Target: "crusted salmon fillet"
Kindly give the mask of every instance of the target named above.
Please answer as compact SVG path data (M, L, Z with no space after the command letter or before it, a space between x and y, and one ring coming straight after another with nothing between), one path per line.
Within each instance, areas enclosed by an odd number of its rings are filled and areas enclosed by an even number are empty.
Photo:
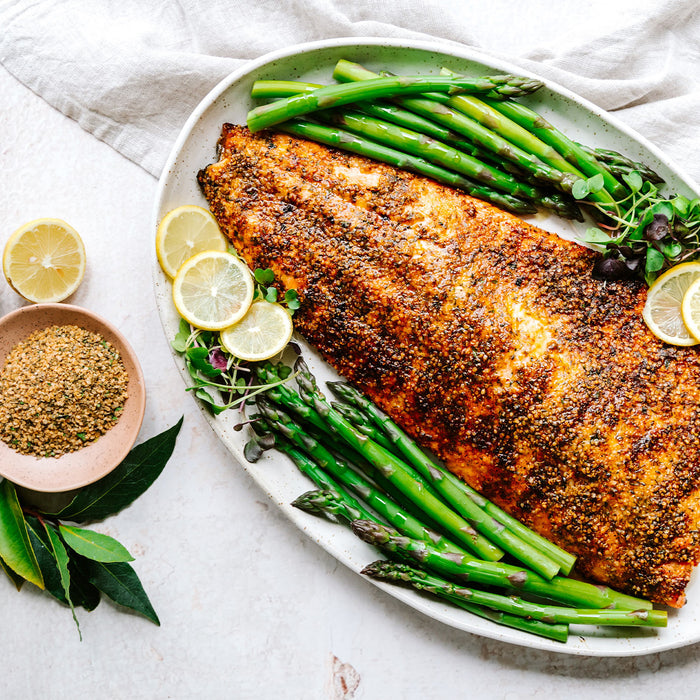
M597 254L432 180L282 134L251 134L245 127L225 125L220 143L220 160L198 173L201 187L224 232L251 267L271 268L283 287L297 289L302 303L294 325L341 375L353 382L421 444L439 456L450 470L516 517L579 557L576 570L588 578L674 607L684 604L684 590L699 556L700 482L700 356L695 349L665 346L648 331L640 316L647 290L640 282L597 282L590 275Z

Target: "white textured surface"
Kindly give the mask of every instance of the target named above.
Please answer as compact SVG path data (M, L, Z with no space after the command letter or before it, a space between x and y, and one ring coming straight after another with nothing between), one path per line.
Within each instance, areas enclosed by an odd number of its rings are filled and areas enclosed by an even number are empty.
M141 440L157 433L185 414L185 424L172 460L156 484L129 509L99 527L120 539L137 557L134 564L161 619L161 628L103 602L93 613L78 612L85 641L80 643L68 610L29 586L19 594L0 578L2 676L0 694L8 698L344 698L342 676L350 686L359 679L354 698L610 698L695 698L700 675L697 646L639 658L589 659L527 650L478 638L431 621L383 594L337 563L287 522L230 458L184 391L160 327L153 296L150 263L150 216L157 181L56 112L0 69L0 93L3 97L2 179L0 183L0 246L19 223L46 215L63 217L83 234L89 256L89 274L72 301L105 316L125 333L141 359L149 394ZM0 313L19 307L20 299L0 279Z

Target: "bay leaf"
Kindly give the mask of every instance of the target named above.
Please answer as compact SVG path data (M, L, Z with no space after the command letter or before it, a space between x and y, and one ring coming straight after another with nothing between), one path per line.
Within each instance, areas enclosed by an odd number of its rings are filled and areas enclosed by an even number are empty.
M31 515L26 517L28 534L43 576L46 591L61 602L67 604L68 602L61 580L61 576L56 559L53 554L46 530L40 521Z
M143 615L159 626L160 622L138 577L131 565L125 562L117 562L113 563L84 560L89 576L90 582L116 603L131 609Z
M44 585L43 577L34 551L31 545L25 520L16 493L14 485L6 479L0 483L0 556L8 567L25 579L43 589Z
M25 580L8 567L2 559L0 559L0 567L6 574L17 590L19 592L24 584Z
M90 573L87 566L88 560L83 558L72 550L68 550L69 562L68 567L71 579L70 595L74 605L82 607L89 612L95 609L98 605L101 599L100 591L90 582Z
M71 598L70 591L70 587L71 581L68 567L69 561L69 556L65 547L58 533L50 526L44 524L44 528L50 542L53 556L57 564L60 577L60 582L64 592L65 597L71 609L73 619L76 625L81 640L82 642L82 635L79 622L76 614L74 604Z
M55 515L61 519L76 522L85 522L95 520L101 520L122 510L148 489L162 471L174 450L176 439L183 422L182 418L174 426L133 448L119 466L106 476L96 482L81 489L69 504Z
M76 552L86 558L102 562L119 562L134 561L133 557L122 544L115 539L105 534L84 529L61 524L59 528L59 532L68 546Z

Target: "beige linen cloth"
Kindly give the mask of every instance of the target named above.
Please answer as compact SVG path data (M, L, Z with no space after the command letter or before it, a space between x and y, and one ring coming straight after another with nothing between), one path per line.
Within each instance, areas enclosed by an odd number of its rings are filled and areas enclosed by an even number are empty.
M652 141L696 181L700 179L700 3L695 0L493 0L489 2L422 0L115 0L0 0L0 61L8 71L53 106L155 176L159 175L178 133L190 113L213 86L248 60L293 44L337 37L376 37L409 38L464 45L505 58L565 86L609 111Z

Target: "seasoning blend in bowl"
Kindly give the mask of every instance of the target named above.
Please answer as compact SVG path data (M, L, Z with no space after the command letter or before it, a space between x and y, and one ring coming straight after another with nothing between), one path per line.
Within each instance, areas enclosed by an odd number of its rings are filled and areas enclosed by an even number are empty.
M119 353L101 335L74 325L48 327L35 331L11 350L0 373L0 439L21 453L54 458L81 448L97 439L116 424L127 400L128 377Z
M136 440L145 409L145 387L138 359L126 340L115 328L87 310L65 304L39 304L22 308L0 319L0 475L27 489L52 493L70 491L97 480L108 473L122 461Z

